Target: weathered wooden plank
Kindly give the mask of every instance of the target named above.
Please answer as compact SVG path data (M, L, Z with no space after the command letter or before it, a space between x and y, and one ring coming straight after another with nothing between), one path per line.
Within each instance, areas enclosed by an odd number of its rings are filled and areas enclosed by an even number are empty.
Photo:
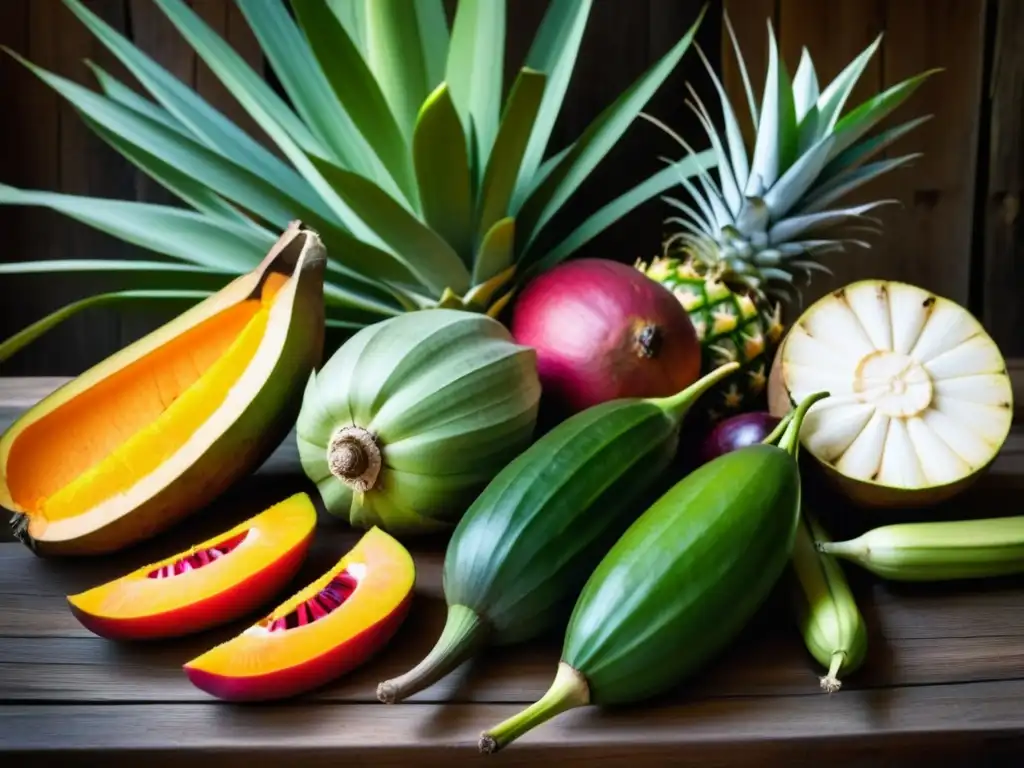
M943 765L978 765L979 750L1007 757L1020 748L1024 734L1019 708L1024 682L1011 681L847 692L827 698L820 695L700 700L684 704L600 710L593 708L568 712L534 729L498 756L480 756L476 747L480 731L519 711L519 705L496 704L467 706L365 704L326 708L293 705L229 708L206 705L0 706L0 740L12 761L31 753L33 761L65 765L87 764L101 753L115 754L127 764L178 765L186 749L215 752L219 766L243 766L256 758L311 766L371 763L378 766L488 765L497 759L510 766L549 764L609 767L648 763L679 765L814 765L900 759L929 762L940 758Z
M60 139L59 147L60 191L66 194L105 198L130 199L135 198L137 173L134 166L92 132L67 99L59 99ZM150 326L146 311L119 312L112 307L87 311L74 320L55 329L54 333L61 334L66 329L71 335L68 346L51 347L52 371L60 373L75 373L109 355ZM91 59L120 78L124 72L116 58L62 2L56 9L38 22L47 26L38 32L53 37L56 72L94 88L95 80L84 60ZM105 258L122 259L136 257L143 252L139 248L65 216L60 216L63 237L54 253L56 258ZM102 275L81 274L72 279L47 281L58 288L54 293L45 292L48 301L60 299L55 306L105 290L106 282ZM99 0L90 4L90 9L119 31L128 32L127 4L122 0Z
M23 187L57 190L60 186L59 147L59 103L55 92L19 62L4 55L5 97L11 105L4 121L11 142L5 155L15 164L4 182ZM5 205L3 213L5 244L0 260L8 262L52 258L59 250L58 240L63 224L55 213L41 209ZM43 33L42 21L58 4L52 0L16 1L5 5L4 34L13 49L35 63L53 69L57 55L52 37ZM4 277L2 284L2 312L4 336L17 331L60 303L60 288L38 278ZM3 374L26 373L49 367L49 361L57 347L74 344L74 335L65 330L39 342L35 349L26 350L0 365ZM46 292L39 289L44 283L51 284Z
M8 54L0 57L0 82L4 82L5 119L0 122L0 145L7 149L0 156L0 177L8 184L28 184L36 171L26 147L34 140L37 127L31 124L33 89L14 86L28 83L29 79L23 66ZM0 44L14 51L28 50L30 9L28 0L10 0L0 4ZM5 247L0 254L0 263L19 259L27 239L23 211L9 206L0 206L0 229L5 235ZM0 281L0 329L21 327L24 323L19 311L22 301L18 295L11 295L10 278L4 276Z
M1024 47L1019 43L1024 37L1024 4L1006 1L997 3L996 31L988 106L990 110L987 163L988 171L988 188L980 191L985 195L985 248L983 305L985 325L1007 354L1019 354L1024 345L1020 330L1024 325L1024 308L1020 296L1024 282L1024 219L1021 215L1021 202L1024 191L1024 148L1021 143L1024 130Z
M922 151L923 157L870 187L875 193L901 201L903 208L889 207L879 212L886 233L876 261L856 259L861 276L866 273L912 282L968 306L971 265L979 117L984 59L984 24L986 3L957 0L905 0L887 3L883 83L888 87L926 70L941 67L943 71L929 79L884 125L893 125L920 115L934 115L933 119L892 145L885 154L891 158Z
M723 7L732 26L741 55L747 69L756 104L759 110L768 57L768 22L772 23L778 35L778 22L779 0L724 0ZM755 137L743 81L733 42L724 23L721 34L720 70L722 82L728 94L746 140L748 155L752 153Z
M210 697L190 684L180 665L244 627L242 622L223 629L157 644L120 644L93 637L0 637L0 702L94 703L115 702L208 702ZM871 638L869 656L861 670L843 679L843 692L917 685L930 685L1024 678L1024 626L1011 635L885 639L875 633ZM672 700L740 696L808 695L817 692L820 670L805 650L797 634L782 626L765 630L757 626L698 676L667 697ZM529 703L545 693L558 658L559 645L554 639L505 649L490 649L408 701L418 703ZM376 683L407 671L426 652L441 628L442 604L420 601L398 636L367 665L302 697L304 703L375 703ZM940 622L936 629L952 631L948 622ZM964 615L948 611L948 615L965 620ZM929 622L931 613L918 618Z
M694 90L716 124L720 124L719 98L711 77L696 50L697 45L712 64L720 59L721 15L717 8L708 6L692 46L643 111L685 138L697 152L711 147L710 141L694 114L696 104L690 89ZM649 59L652 64L670 50L693 24L706 4L700 0L650 0L649 21ZM677 231L675 225L665 223L665 219L679 212L656 198L632 214L623 229L637 234L625 255L627 261L641 259L648 261L662 254L665 240ZM663 166L662 158L681 159L687 152L676 140L654 126L642 121L631 130L637 161L631 164L651 175ZM677 185L667 193L677 197L686 192Z

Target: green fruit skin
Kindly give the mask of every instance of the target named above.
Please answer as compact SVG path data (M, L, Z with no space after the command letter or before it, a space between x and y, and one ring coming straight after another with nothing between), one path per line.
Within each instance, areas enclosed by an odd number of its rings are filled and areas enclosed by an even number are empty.
M562 660L586 677L592 703L602 705L627 703L646 699L665 691L696 671L732 641L759 608L784 571L792 552L799 519L801 491L798 465L787 451L773 445L754 445L724 455L692 472L653 504L614 545L587 582L574 609L564 641Z
M489 642L498 645L520 642L564 623L582 586L599 560L642 510L678 449L678 422L656 404L642 400L619 400L597 405L563 421L502 470L463 516L448 545L443 576L447 604L467 606L489 624Z
M384 320L357 332L308 380L296 426L297 449L305 474L316 484L328 512L363 530L376 526L398 536L451 530L486 484L533 440L541 391L534 349L515 343L505 326L483 314L453 309L432 309ZM336 429L351 426L362 427L374 436L382 456L382 467L373 488L363 492L331 474L327 451Z

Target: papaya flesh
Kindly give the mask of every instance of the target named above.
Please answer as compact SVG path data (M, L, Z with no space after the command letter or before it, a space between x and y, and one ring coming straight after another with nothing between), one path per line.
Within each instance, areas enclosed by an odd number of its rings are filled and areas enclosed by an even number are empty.
M231 528L184 551L142 566L127 574L67 598L71 612L88 630L108 639L129 641L180 637L230 622L250 612L270 599L293 578L304 560L316 527L316 509L306 493L297 493Z
M378 527L371 527L335 565L236 636L216 646L186 663L183 668L190 681L198 688L219 699L238 702L286 699L316 689L359 667L387 645L407 617L414 594L416 570L412 556L402 544Z
M306 380L322 357L324 330L323 284L327 252L316 233L293 221L258 266L184 313L78 376L30 408L0 438L0 505L14 512L15 535L39 555L94 555L119 550L153 536L200 509L263 462L287 435L297 416Z

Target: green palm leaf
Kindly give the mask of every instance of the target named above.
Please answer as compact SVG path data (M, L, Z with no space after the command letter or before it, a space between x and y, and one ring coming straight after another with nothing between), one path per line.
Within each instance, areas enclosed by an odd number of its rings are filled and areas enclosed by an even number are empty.
M411 140L420 107L444 76L444 62L448 54L448 27L441 0L371 0L364 4L366 31L366 58L407 140Z
M154 0L191 44L225 86L240 102L281 149L353 235L373 246L383 248L383 241L355 215L344 201L318 171L309 157L314 156L324 158L327 154L310 132L231 47L203 22L201 18L180 0Z
M494 223L484 236L481 242L473 274L473 282L475 286L485 283L514 265L514 251L515 221L513 217L506 217Z
M316 194L299 175L206 102L195 92L137 48L126 38L89 10L78 0L63 1L87 27L122 63L169 113L185 126L203 143L251 171L311 207L316 205Z
M675 67L689 47L706 11L702 9L700 16L683 37L669 51L622 94L591 123L551 174L527 199L519 215L517 248L522 259L527 256L540 231L601 161Z
M154 120L103 97L71 81L48 72L26 61L16 53L11 52L12 56L24 64L63 96L90 119L132 146L160 159L164 164L192 176L198 186L220 194L260 217L277 229L283 230L293 218L302 218L321 228L337 228L340 224L321 204L319 210L310 210L263 179L219 154Z
M482 176L497 133L502 92L502 68L504 57L506 3L489 0L460 0L454 19L445 75L453 101L471 145L476 148L476 163Z
M426 100L418 118L413 137L413 158L425 221L451 245L467 266L473 262L473 219L474 215L473 186L469 164L469 153L459 119L446 84L441 84Z
M314 52L335 95L350 116L355 127L366 140L401 189L405 197L415 208L419 207L418 194L410 163L407 143L379 85L346 27L322 0L291 0L298 20ZM362 9L363 5L361 1L347 2L345 6Z
M433 230L422 223L379 187L363 177L320 160L314 159L319 171L349 203L354 211L375 231L380 233L393 262L402 268L386 278L397 282L419 283L439 293L448 288L461 292L468 288L469 274L459 256L446 241Z
M198 265L238 272L248 271L257 264L277 239L272 232L253 226L210 217L173 207L151 204L20 189L0 184L0 204L32 205L50 208L132 244Z
M366 5L372 0L326 0L326 6L342 26L349 38L359 51L361 55L365 54L367 46L367 16ZM313 4L324 5L320 0L313 0Z
M680 178L694 175L714 165L716 154L711 150L693 154L668 166L610 202L587 218L556 246L546 253L537 266L541 269L550 268L587 243L595 236L642 204L679 183Z
M66 305L18 332L0 343L0 363L7 361L10 357L35 340L67 319L84 310L114 303L133 302L142 302L148 305L155 301L160 302L167 301L182 305L182 309L195 304L212 294L207 291L170 290L133 290L97 294Z
M143 96L114 77L97 64L88 59L84 62L89 66L103 92L109 99L150 119L160 123L165 127L193 140L197 139L191 131L164 108Z
M213 217L220 217L245 223L250 221L237 209L186 172L132 144L82 113L83 122L99 137L168 190L192 206L198 211Z
M554 265L666 186L672 173L686 186L695 172L702 186L718 189L706 171L715 161L682 163L639 184L581 222L553 251L542 252L538 235L617 142L690 45L704 13L677 44L617 99L579 136L545 157L576 60L593 0L552 0L506 99L502 85L507 10L505 0L459 0L450 30L443 0L235 0L287 95L287 102L183 0L155 0L157 6L284 158L268 150L77 0L63 0L81 22L120 61L145 91L143 95L94 64L98 93L20 59L70 105L93 132L189 208L83 197L0 186L0 204L46 206L144 249L214 272L217 281L249 271L266 253L282 227L298 218L319 231L329 252L324 297L329 327L351 330L403 312L447 305L494 313L515 293L515 281L532 264ZM158 262L142 260L115 275L140 290L182 291L208 276L150 266ZM83 261L73 268L115 274L109 265Z
M245 17L302 120L302 124L315 134L321 147L329 151L328 159L340 166L375 180L396 197L405 200L396 183L335 95L307 40L289 14L283 2L268 3L264 0L235 0ZM277 109L273 102L267 101L268 108ZM306 152L317 154L307 147Z
M552 0L547 10L525 60L524 67L542 73L546 76L545 90L524 156L512 202L511 212L517 212L535 183L534 178L538 173L571 78L592 4L592 0Z
M104 274L112 276L119 285L119 290L134 290L151 288L156 281L163 282L165 288L172 283L175 290L218 290L238 276L234 271L173 262L138 260L69 259L48 259L35 261L11 262L0 264L0 275L39 275L77 273Z
M504 217L510 206L518 174L544 94L546 77L541 73L523 68L514 82L486 169L480 195L477 229L477 238L482 239L496 222Z

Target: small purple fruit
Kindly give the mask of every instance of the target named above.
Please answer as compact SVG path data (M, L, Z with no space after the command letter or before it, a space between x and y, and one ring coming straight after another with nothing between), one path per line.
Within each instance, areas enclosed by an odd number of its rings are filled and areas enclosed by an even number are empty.
M779 423L780 419L765 411L754 411L739 414L719 422L707 435L702 442L698 454L699 463L704 464L722 455L764 440Z

